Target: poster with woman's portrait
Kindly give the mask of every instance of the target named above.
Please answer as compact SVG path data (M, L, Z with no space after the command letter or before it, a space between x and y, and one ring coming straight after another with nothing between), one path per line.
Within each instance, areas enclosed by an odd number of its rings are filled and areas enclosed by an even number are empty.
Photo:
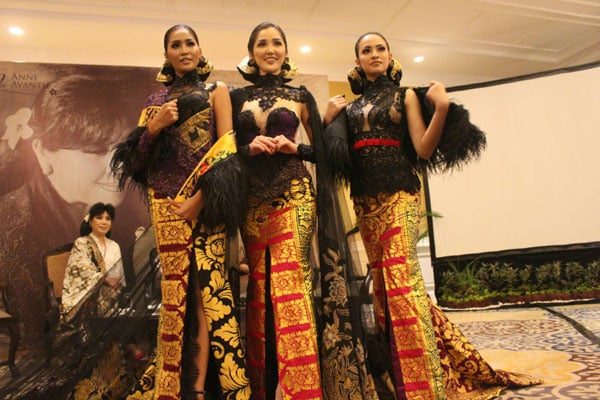
M127 258L133 246L136 228L150 224L144 194L134 190L119 191L109 166L114 145L124 139L136 126L147 96L162 87L155 79L158 68L5 62L0 62L0 216L4 222L0 235L0 284L5 284L24 328L25 339L36 339L43 331L45 304L45 286L42 259L44 254L77 238L81 222L90 206L98 201L115 205L116 213L111 236L120 245L127 276ZM300 75L291 83L295 86L305 85L313 94L322 110L328 100L328 84L326 75ZM224 81L231 87L249 85L236 70L213 72L207 81Z
M111 237L118 242L124 252L134 244L136 227L149 225L147 208L142 194L134 191L119 191L109 167L113 147L135 127L146 97L161 85L153 80L158 69L150 68L27 63L0 62L0 216L4 222L0 235L0 283L6 286L14 308L24 326L22 330L26 340L34 338L41 333L45 308L45 286L42 260L44 253L77 239L81 222L90 206L97 202L112 203L117 210Z

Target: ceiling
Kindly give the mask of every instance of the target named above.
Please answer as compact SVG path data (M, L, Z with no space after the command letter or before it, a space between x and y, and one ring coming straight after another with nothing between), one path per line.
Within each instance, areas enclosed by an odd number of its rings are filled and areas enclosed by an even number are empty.
M404 84L421 85L433 78L451 86L482 82L600 61L600 0L326 0L99 0L52 0L46 1L0 0L0 59L6 61L56 62L60 63L159 66L163 60L162 36L167 28L176 23L187 23L196 29L204 52L219 69L232 70L246 54L246 43L251 29L262 21L273 20L286 31L290 56L304 73L325 74L331 81L346 81L346 73L354 62L353 45L358 36L367 31L379 31L387 37L393 54L403 64ZM25 36L13 37L6 31L10 25L20 25L25 31ZM306 44L312 47L311 54L302 54L298 48ZM412 61L416 55L424 55L425 61L419 64Z

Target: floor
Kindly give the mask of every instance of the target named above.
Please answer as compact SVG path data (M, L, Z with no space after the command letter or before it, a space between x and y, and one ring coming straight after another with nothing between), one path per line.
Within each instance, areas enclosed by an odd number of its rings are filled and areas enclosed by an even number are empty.
M479 350L488 362L495 368L534 375L545 380L542 385L516 390L507 390L498 397L499 400L549 400L559 399L582 400L600 400L600 303L540 306L471 311L456 311L446 310L448 316ZM42 368L29 358L26 351L20 350L17 355L18 359L17 364L24 374L33 368L37 369ZM0 391L14 384L7 367L0 367ZM8 354L8 338L0 334L0 355ZM3 394L5 399L26 398Z
M448 316L480 351L485 358L494 368L530 374L543 379L544 383L538 386L503 392L498 399L505 400L549 400L553 399L594 400L600 399L600 304L576 304L538 307L510 308L485 311L463 312L447 312Z
M110 319L111 326L107 327L102 319L96 321L104 323L91 330L101 334L89 336L81 335L81 331L65 330L57 334L52 357L48 367L46 363L46 352L43 346L31 345L32 350L20 349L17 353L17 366L21 373L20 377L12 378L8 367L0 367L0 400L66 400L77 383L91 376L102 354L102 366L100 370L104 375L99 378L90 378L91 384L85 383L81 388L95 390L94 383L115 382L123 382L124 391L131 387L144 370L153 347L152 341L156 336L157 318L139 318L128 316ZM8 354L8 338L0 334L0 354ZM142 350L141 359L135 358L133 352L134 348L130 348L135 342L135 350ZM103 397L97 393L95 398L108 398L115 399L115 397ZM111 390L108 386L100 386L104 389ZM115 348L112 352L106 350Z

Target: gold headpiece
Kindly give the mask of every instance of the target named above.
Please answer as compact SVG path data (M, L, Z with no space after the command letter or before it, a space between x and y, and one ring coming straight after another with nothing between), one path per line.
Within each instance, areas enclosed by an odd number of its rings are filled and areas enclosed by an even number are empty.
M364 89L364 85L366 80L366 76L364 72L360 66L356 65L349 70L347 77L351 87L352 92L358 95L363 93ZM401 65L396 59L392 58L386 72L386 74L390 79L393 82L397 85L399 85L402 77L402 72Z
M259 75L259 71L255 61L247 55L237 66L237 68L245 80L255 83ZM289 82L297 76L298 72L298 68L296 64L289 59L289 57L286 57L282 65L280 75L284 82Z
M172 84L175 76L175 72L173 67L169 60L165 60L164 64L159 72L156 77L156 81L163 83L166 87ZM201 81L205 81L208 77L214 68L213 64L204 56L201 56L198 64L196 70Z

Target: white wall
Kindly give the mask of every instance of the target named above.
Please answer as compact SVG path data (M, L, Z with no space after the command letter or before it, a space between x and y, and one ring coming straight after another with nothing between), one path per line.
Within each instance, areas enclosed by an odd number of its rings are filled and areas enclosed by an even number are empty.
M592 68L457 92L450 92L450 96L470 110L471 120L487 134L488 146L480 159L457 173L429 176L431 209L442 214L444 218L435 218L433 223L436 257L471 254L543 246L594 242L600 240L600 185L600 163L597 156L600 146L600 67Z

